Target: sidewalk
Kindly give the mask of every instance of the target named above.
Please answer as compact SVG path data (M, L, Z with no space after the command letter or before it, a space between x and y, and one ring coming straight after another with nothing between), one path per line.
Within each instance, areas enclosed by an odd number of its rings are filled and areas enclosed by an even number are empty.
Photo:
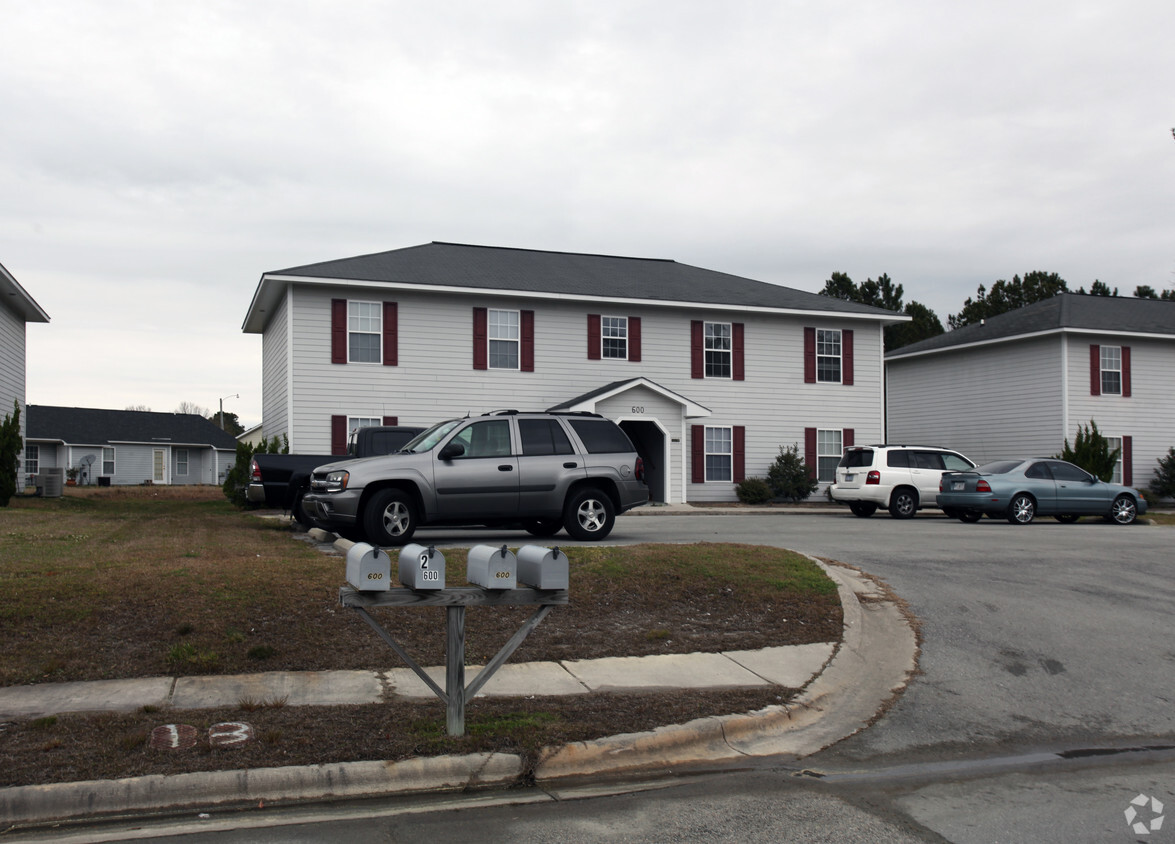
M398 762L361 762L14 787L0 789L0 823L35 824L62 819L198 807L202 810L274 803L511 786L530 776L540 785L639 773L663 773L669 768L715 766L751 756L805 757L866 727L889 700L903 689L916 669L916 637L901 609L868 579L851 569L820 564L837 584L844 612L843 642L728 652L504 665L481 692L486 695L559 695L621 690L779 685L802 689L794 701L751 713L702 718L688 723L548 749L536 763L512 754L425 757ZM33 717L64 712L127 711L147 705L176 710L239 705L240 701L285 699L287 706L378 703L397 698L432 697L432 693L409 668L379 671L276 672L222 677L166 677L0 688L0 717ZM443 686L444 668L429 668L429 674ZM476 676L477 667L469 666L467 682Z

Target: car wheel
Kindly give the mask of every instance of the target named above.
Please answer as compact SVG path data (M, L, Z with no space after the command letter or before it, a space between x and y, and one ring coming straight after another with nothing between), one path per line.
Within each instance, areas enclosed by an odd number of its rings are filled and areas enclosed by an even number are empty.
M1007 512L1007 518L1009 522L1013 524L1024 525L1031 523L1035 516L1035 503L1031 496L1024 494L1018 494L1012 499Z
M977 523L982 519L983 513L978 510L968 510L959 510L957 517L960 521L967 523Z
M399 489L386 489L378 492L371 498L363 513L363 526L365 534L372 543L381 546L401 546L407 543L416 531L418 519L415 505L409 495Z
M1074 514L1059 514L1054 516L1057 521L1064 524L1069 524L1077 522L1081 516Z
M576 492L566 501L563 523L567 532L572 538L585 541L600 540L608 536L613 528L615 517L614 507L610 498L598 489L588 488Z
M293 502L291 503L290 510L292 517L297 524L304 529L308 530L315 526L313 519L306 513L302 506L304 494L304 490L299 490L295 495Z
M559 532L562 528L563 524L561 520L557 518L540 518L527 520L523 522L524 529L533 536L544 538L553 536Z
M1137 516L1137 507L1133 499L1127 495L1119 495L1114 501L1111 508L1111 517L1114 522L1121 525L1128 525L1134 522Z
M866 518L871 516L876 512L877 508L876 504L861 502L854 502L849 505L852 513L857 517Z
M916 491L910 488L899 488L892 493L889 507L889 511L892 517L898 519L908 519L914 516L918 508L918 497Z

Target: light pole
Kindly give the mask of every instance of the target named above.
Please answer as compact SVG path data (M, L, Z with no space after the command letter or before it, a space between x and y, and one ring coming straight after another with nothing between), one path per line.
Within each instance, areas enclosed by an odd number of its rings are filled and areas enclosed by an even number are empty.
M239 399L239 394L235 394L224 397L219 400L219 414L220 426L223 432L224 429L223 402L225 398L235 398Z

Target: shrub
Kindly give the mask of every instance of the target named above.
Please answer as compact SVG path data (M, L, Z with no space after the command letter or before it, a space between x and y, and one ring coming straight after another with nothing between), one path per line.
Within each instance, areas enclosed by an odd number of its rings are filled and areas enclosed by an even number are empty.
M770 501L774 496L772 488L764 478L747 478L736 486L736 493L739 500L745 504L761 504Z
M1149 490L1162 499L1175 497L1175 447L1170 447L1165 457L1159 459L1157 467L1154 472L1154 476L1149 485Z
M1080 424L1072 448L1066 437L1062 453L1056 457L1074 464L1082 468L1106 482L1111 480L1121 452L1120 448L1110 451L1108 440L1100 434L1095 422L1091 419L1088 428Z
M796 502L801 501L809 497L818 487L818 483L811 475L808 467L799 454L798 444L788 448L780 447L780 452L775 461L768 470L767 481L775 495Z
M12 415L5 415L0 425L0 507L6 507L17 490L17 478L19 473L23 444L20 434L20 406L14 399L14 407Z

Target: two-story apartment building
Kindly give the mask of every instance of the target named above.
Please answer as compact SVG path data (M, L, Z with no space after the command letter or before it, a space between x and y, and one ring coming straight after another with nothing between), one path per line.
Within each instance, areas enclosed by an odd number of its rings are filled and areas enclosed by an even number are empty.
M0 420L13 413L14 403L22 408L20 436L24 437L26 421L23 411L26 400L26 323L49 323L49 316L24 289L4 266L0 264Z
M1011 457L1047 456L1061 452L1065 440L1074 441L1078 426L1093 421L1122 453L1115 479L1129 485L1147 487L1158 461L1175 442L1175 395L1170 388L1175 365L1175 302L1066 293L890 352L887 356L889 440L939 444L958 449L980 463Z
M446 418L507 408L591 411L618 421L645 458L653 501L734 500L736 484L747 476L764 475L782 447L798 445L822 481L830 481L843 447L856 440L879 440L884 430L882 328L905 317L887 311L671 261L437 243L269 272L261 277L242 329L262 336L264 435L289 437L291 451L342 453L348 430L366 424L428 425Z

